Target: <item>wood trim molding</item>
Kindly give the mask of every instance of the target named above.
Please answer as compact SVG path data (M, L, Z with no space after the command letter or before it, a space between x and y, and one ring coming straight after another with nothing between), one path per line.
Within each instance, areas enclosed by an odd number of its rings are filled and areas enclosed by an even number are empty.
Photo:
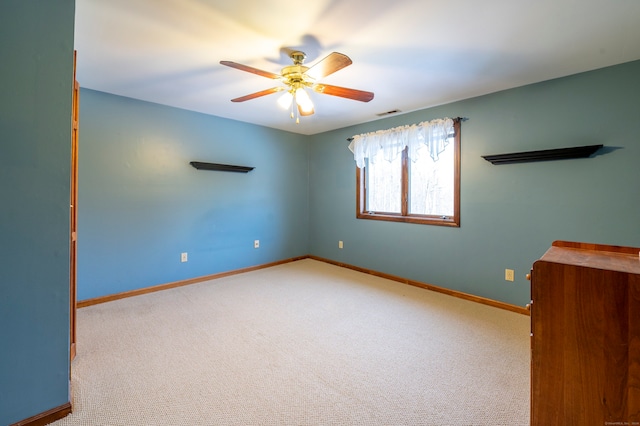
M179 281L143 288L95 298L82 300L77 302L77 307L81 308L111 301L140 295L164 290L183 286L234 275L266 268L307 258L310 256L301 256L255 266L208 275Z
M47 425L63 418L70 414L72 411L72 407L70 401L64 404L23 420L12 424L11 426L42 426Z
M365 273L387 279L433 291L471 301L510 311L529 316L530 312L526 307L522 307L462 292L441 287L384 273L339 262L324 258L319 257L309 254L309 258L342 267Z
M116 300L187 285L266 268L296 261L308 258L365 273L405 284L414 286L471 301L499 308L529 316L530 312L527 308L498 301L429 284L360 267L312 255L304 255L270 263L214 274L159 285L95 298L78 301L78 308L80 308Z

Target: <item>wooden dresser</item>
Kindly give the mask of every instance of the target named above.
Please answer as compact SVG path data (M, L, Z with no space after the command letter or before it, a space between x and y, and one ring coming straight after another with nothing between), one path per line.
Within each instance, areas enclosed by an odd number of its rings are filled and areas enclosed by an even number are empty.
M534 263L531 276L531 426L571 426L640 425L640 248L612 246L556 241L542 257Z

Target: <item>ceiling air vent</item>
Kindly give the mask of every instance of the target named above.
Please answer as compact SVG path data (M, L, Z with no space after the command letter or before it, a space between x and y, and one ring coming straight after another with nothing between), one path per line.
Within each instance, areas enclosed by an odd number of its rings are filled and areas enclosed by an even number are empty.
M385 112L376 114L376 115L380 117L389 115L394 114L401 112L400 110L396 109Z

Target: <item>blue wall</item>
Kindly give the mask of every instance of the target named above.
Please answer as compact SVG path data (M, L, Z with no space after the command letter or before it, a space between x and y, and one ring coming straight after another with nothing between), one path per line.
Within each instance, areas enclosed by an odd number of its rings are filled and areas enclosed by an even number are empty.
M525 275L555 239L640 247L640 61L496 93L312 136L310 147L310 232L311 254L435 285L523 306L531 298ZM461 228L453 228L355 219L355 166L346 138L360 133L414 123L444 116L469 118L462 124L461 193ZM595 158L495 166L483 159L481 155L587 145L603 143L606 147ZM505 268L515 269L516 282L504 281ZM344 249L338 249L338 240L344 240Z
M74 1L3 0L0 4L0 187L0 342L0 425L11 424L69 402L69 200L74 11Z
M82 300L257 265L308 254L308 144L304 136L81 88L80 113L78 259L78 299ZM189 165L189 161L199 161L256 167L248 174L214 171L199 171ZM188 262L180 263L181 252L188 252ZM254 249L253 242L260 239L260 249Z
M561 239L619 245L640 245L640 228L635 224L640 212L640 192L634 183L640 181L640 152L638 112L640 61L510 90L312 136L302 136L84 89L81 94L79 248L79 300L310 254L522 306L529 300L529 288L524 276L554 240ZM355 219L355 166L345 138L361 133L445 116L462 116L470 119L462 124L461 228L453 228ZM603 144L607 147L591 159L493 166L480 155L584 145ZM256 166L249 174L197 171L187 164L192 160ZM516 282L504 281L505 268L516 270ZM180 264L179 253L189 252L189 262ZM252 249L253 239L261 239L261 249ZM345 241L345 249L338 249L338 240Z

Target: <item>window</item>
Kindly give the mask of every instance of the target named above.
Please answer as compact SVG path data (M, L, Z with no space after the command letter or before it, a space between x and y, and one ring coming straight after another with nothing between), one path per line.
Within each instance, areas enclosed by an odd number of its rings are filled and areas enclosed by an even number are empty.
M460 223L459 205L460 195L460 119L440 119L414 126L407 126L364 135L355 136L350 146L356 159L356 217L362 219L384 220L458 227Z

